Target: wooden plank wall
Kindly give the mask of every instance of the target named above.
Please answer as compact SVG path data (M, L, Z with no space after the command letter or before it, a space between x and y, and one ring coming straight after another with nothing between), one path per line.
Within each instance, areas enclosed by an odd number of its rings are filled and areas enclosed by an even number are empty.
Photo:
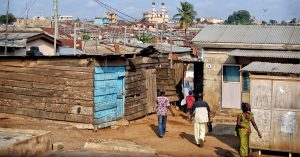
M187 65L186 67L185 63L181 62L177 62L173 64L173 67L175 71L175 78L174 76L175 80L175 84L178 86L182 85L182 80L183 82L184 75L186 71Z
M53 58L49 59L39 59L35 60L31 59L0 59L0 112L14 114L26 115L32 117L82 123L93 123L93 73L94 69L92 64L91 67L87 67L88 63L87 59L70 59Z
M155 75L156 75L155 70L159 65L164 64L168 64L166 59L153 58L143 57L137 57L137 58L129 60L129 64L127 67L126 83L125 88L126 88L125 107L125 118L128 120L133 120L144 116L148 114L153 112L151 108L153 108L153 99L156 99L156 85L153 80ZM152 84L148 83L152 81ZM150 92L153 95L149 95ZM153 75L150 77L148 76Z
M256 133L252 133L250 137L250 147L253 148L265 150L280 151L292 153L300 153L300 142L299 138L300 134L300 96L300 77L269 76L258 76L252 75L250 78L250 83L251 87L250 94L250 101L257 125L261 132L263 138L259 139Z
M157 76L156 80L157 84L157 89L163 89L166 91L166 95L169 99L170 102L175 102L179 101L179 98L176 91L175 74L175 70L170 68L169 65L161 65L160 67L156 68L156 72Z
M156 69L146 69L145 72L146 79L146 83L147 105L147 113L154 113L156 110L156 103L157 95L156 78Z
M128 71L126 76L125 87L126 92L125 101L125 118L128 120L132 120L146 115L147 114L146 109L146 102L147 104L146 97L146 79L143 70L140 68L137 69Z

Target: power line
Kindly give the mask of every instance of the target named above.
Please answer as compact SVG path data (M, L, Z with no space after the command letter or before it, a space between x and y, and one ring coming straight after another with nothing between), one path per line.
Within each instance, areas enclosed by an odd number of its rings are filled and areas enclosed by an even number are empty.
M29 12L32 7L36 4L37 0L32 0L34 1L30 1L28 7L27 5L28 10L27 8L28 12ZM25 18L26 14L26 5L25 8L21 11L19 12L21 16L19 17Z
M101 5L107 9L108 10L112 12L114 12L111 10L114 10L119 13L136 21L139 20L129 15L122 12L117 9L114 8L104 3L99 0L94 0L95 2Z
M113 12L112 9L102 4L97 2L97 0L94 0L94 1L103 7L107 10ZM127 19L122 17L122 16L119 15L118 17L128 22L132 22L128 20Z

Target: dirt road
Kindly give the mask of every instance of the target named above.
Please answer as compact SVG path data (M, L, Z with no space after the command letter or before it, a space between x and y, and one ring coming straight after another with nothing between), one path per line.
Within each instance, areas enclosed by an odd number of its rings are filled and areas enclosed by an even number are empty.
M159 155L178 156L230 156L237 155L238 139L233 136L219 136L211 134L208 134L207 139L203 148L200 148L194 144L193 129L193 124L184 119L180 112L177 112L175 117L168 116L167 127L167 132L165 138L158 138L156 134L157 126L157 119L156 115L151 115L136 121L128 126L124 126L114 130L110 128L101 129L96 132L89 130L80 130L72 126L63 124L58 124L52 121L30 118L23 116L0 114L0 127L7 128L31 129L51 131L53 143L62 142L65 150L68 151L81 151L86 142L92 139L116 139L134 142L140 145L147 146L154 149Z

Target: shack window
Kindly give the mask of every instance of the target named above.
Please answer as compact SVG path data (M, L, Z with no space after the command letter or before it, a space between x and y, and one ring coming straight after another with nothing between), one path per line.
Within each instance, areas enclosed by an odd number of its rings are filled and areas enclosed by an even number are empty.
M240 82L240 66L234 66L228 65L224 65L223 68L223 82Z
M243 81L243 91L248 92L249 92L250 86L250 82L249 73L248 72L244 72L242 73Z

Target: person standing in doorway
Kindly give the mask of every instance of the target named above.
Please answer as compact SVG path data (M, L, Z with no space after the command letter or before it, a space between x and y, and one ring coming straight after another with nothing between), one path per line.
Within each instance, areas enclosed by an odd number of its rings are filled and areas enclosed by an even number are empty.
M248 156L249 148L249 139L251 132L250 121L257 132L260 139L262 137L255 122L253 113L251 111L250 104L246 103L242 103L242 111L244 112L239 115L238 116L237 121L238 133L240 140L240 150L239 152L241 157L246 157Z
M195 117L194 124L194 135L196 143L199 147L203 147L204 145L206 130L206 126L207 124L210 120L210 108L207 102L203 101L202 93L199 93L198 97L197 95L197 100L195 103L192 108L192 111Z
M188 120L191 120L192 112L192 107L195 102L195 97L194 99L193 92L191 91L189 91L189 94L186 98L187 112L188 116Z
M161 138L165 135L166 127L167 115L169 109L171 113L173 117L174 115L174 114L170 105L169 100L166 96L165 98L165 91L163 90L159 90L157 100L157 106L158 124L158 129L159 137Z

